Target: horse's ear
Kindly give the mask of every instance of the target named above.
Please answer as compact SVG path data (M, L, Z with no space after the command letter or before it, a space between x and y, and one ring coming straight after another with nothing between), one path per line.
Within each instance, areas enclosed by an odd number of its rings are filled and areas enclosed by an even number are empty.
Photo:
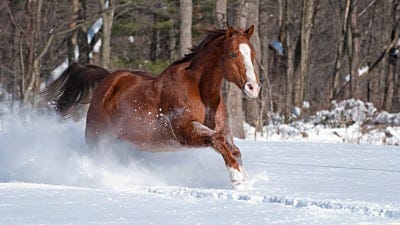
M249 40L252 35L254 31L254 25L252 25L247 29L246 29L244 33L248 36Z
M234 28L233 27L228 25L228 28L226 30L226 37L231 37L232 36L234 32Z

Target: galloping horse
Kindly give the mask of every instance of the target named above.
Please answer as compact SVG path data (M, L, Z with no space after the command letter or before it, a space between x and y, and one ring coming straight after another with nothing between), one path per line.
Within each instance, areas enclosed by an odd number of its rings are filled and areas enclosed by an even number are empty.
M164 147L175 144L187 146L210 146L222 155L234 187L239 187L247 180L248 176L243 167L240 150L235 146L227 120L226 110L221 94L221 87L224 79L235 84L250 98L256 98L260 90L259 80L255 72L253 64L255 54L249 40L253 33L254 25L245 30L237 29L230 27L225 30L213 30L208 32L204 40L197 46L192 48L190 53L181 59L173 63L156 78L145 72L120 70L110 73L106 70L96 66L82 66L76 63L71 64L60 77L47 87L44 92L47 97L56 106L56 110L64 116L68 115L77 105L91 101L86 120L86 130L85 135L88 146L94 148L105 138L119 139L132 144L139 149L147 151L165 151Z

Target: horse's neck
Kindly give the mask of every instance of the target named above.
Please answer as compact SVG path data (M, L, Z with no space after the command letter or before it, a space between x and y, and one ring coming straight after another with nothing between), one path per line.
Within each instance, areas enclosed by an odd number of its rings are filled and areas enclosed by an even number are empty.
M223 81L223 77L220 69L218 65L212 67L210 66L205 67L201 74L200 73L199 86L198 84L200 94L202 99L205 103L211 104L215 104L219 103L220 99L222 83ZM218 63L218 59L214 62Z
M223 81L223 75L222 75L219 63L220 63L219 57L214 56L214 58L210 58L202 67L198 69L199 76L198 79L198 85L201 100L206 107L206 113L205 118L204 125L214 130L216 126L216 119L215 117L217 113L219 106L223 103L221 95L221 89ZM205 55L201 57L206 57Z
M223 83L223 76L220 67L220 56L218 52L219 45L218 41L214 43L210 44L209 49L210 47L211 51L205 51L199 56L205 63L199 63L196 69L198 74L199 90L202 100L207 104L216 105L214 104L219 104L220 100L222 83Z
M169 68L163 73L160 79L170 81L170 76L189 76L191 79L184 79L191 82L194 82L194 86L198 87L201 99L205 105L212 107L220 104L221 98L221 89L223 80L223 76L221 72L220 65L220 56L219 54L221 46L220 42L216 40L208 45L207 49L200 53L188 62L182 63ZM176 68L175 66L182 67L184 73L177 73L175 72L181 70ZM178 79L172 79L175 80L180 80Z

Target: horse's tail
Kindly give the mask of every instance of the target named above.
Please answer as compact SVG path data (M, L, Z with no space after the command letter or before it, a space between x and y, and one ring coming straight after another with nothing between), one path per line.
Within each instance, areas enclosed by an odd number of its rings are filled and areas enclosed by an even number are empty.
M80 104L86 104L90 103L93 91L97 86L109 73L106 69L92 65L84 66L77 63L72 63L61 75L41 92L41 94L47 102L49 102L54 105L57 112L64 117L69 117L70 114L75 111Z

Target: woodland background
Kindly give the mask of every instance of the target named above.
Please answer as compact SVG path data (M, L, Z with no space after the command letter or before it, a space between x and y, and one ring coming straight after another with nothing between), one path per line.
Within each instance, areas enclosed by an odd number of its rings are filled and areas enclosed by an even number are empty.
M72 0L68 1L60 0L45 1L41 0L5 0L0 2L0 63L0 101L11 106L17 103L23 106L48 107L40 100L39 93L42 87L54 79L53 70L66 61L100 65L110 70L123 69L142 69L157 75L171 63L184 55L192 45L198 43L202 37L202 31L216 27L222 30L228 24L242 28L255 24L256 29L252 41L257 54L257 70L263 86L259 99L251 101L243 98L240 90L228 83L224 84L223 93L228 106L228 112L235 137L244 137L243 122L259 127L276 120L290 121L304 119L318 110L330 108L332 100L341 100L353 98L371 102L380 110L399 113L400 105L398 57L399 51L400 11L399 0L201 0ZM100 32L93 31L93 24L102 17Z

